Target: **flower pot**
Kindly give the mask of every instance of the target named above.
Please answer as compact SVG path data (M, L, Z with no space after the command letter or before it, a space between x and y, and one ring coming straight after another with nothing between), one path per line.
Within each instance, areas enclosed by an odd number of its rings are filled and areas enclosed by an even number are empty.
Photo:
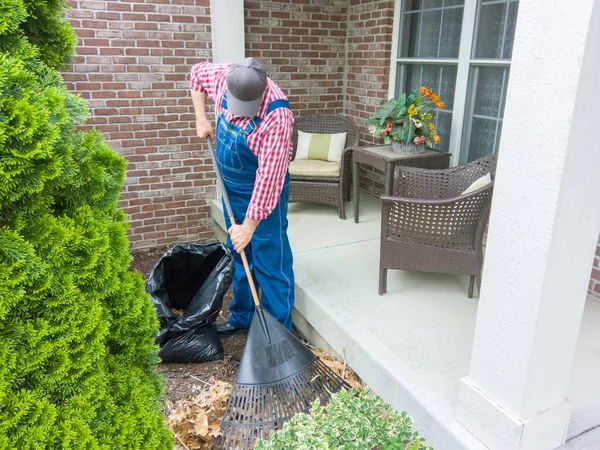
M399 153L418 153L425 152L426 148L425 143L417 145L412 142L408 143L401 141L392 140L391 145L392 143L392 150Z

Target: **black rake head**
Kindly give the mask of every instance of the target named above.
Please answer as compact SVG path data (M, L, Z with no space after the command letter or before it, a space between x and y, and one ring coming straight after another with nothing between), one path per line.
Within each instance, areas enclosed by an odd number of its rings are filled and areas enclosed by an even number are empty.
M256 439L268 439L270 433L280 428L297 413L308 413L314 401L318 400L324 405L336 391L351 388L343 379L327 366L272 316L261 308L257 307L249 332L247 341L236 378L222 421L222 436L216 440L213 449L253 449Z

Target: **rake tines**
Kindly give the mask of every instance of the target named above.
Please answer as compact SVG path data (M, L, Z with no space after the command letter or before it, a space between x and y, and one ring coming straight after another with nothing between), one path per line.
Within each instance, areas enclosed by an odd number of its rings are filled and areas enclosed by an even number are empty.
M256 441L260 439L268 439L270 434L280 428L297 413L308 413L314 401L318 399L323 404L327 402L333 393L350 386L320 360L315 357L314 361L298 373L276 382L263 385L252 385L234 384L222 421L222 434L213 447L217 449L253 449Z

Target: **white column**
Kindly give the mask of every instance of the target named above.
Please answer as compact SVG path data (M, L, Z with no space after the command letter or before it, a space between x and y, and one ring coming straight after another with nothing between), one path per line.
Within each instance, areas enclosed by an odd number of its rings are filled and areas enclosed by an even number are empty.
M520 3L501 142L478 316L470 372L462 381L458 397L457 420L492 450L551 450L564 442L571 411L565 400L600 223L600 18L600 3L593 0L573 0L567 1L527 0Z
M243 0L211 0L210 5L212 40L212 54L214 63L223 63L236 61L245 58L245 42L244 9ZM217 199L214 203L218 210L222 207L220 200L221 194L219 186L217 186Z
M243 0L210 0L212 39L213 62L218 63L231 62L245 58L245 40L244 17L244 9Z

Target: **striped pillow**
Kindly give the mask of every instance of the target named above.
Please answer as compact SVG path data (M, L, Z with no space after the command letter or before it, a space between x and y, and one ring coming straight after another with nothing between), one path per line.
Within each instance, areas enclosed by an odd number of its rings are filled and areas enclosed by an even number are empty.
M346 141L347 133L325 134L315 134L298 131L298 142L295 160L320 160L324 161L337 162L341 161L342 154L345 147Z

